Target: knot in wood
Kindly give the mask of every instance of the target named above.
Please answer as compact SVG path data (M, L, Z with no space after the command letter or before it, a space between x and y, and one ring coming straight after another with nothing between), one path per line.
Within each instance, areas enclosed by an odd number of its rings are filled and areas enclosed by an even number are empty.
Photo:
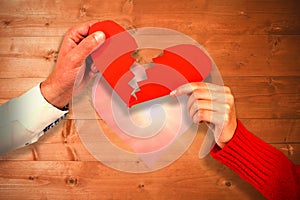
M78 181L77 178L71 177L70 176L67 180L67 184L72 185L76 185Z

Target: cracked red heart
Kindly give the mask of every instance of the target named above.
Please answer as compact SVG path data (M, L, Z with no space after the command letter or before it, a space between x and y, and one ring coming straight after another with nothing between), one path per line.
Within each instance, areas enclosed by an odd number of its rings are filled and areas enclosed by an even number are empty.
M132 56L133 52L139 48L135 40L128 31L113 21L108 20L94 24L89 31L89 35L97 31L102 31L108 40L91 55L94 63L99 71L114 90L120 97L128 107L157 98L167 95L174 89L187 82L199 82L206 78L209 75L212 65L210 58L198 47L190 44L182 44L169 47L163 50L163 54L158 57L152 59L153 63L151 67L145 70L147 79L138 82L139 90L135 92L136 96L132 95L134 89L128 83L136 76L132 73L128 73L136 61ZM186 79L178 78L178 74Z

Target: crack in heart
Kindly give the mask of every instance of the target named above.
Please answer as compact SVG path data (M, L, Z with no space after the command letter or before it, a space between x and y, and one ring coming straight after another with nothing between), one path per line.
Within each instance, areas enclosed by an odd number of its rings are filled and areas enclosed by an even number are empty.
M136 92L140 91L140 89L138 83L139 82L147 79L147 76L145 68L141 65L139 63L135 62L130 68L130 70L134 75L133 79L128 83L133 89L132 93L130 94L136 99L137 99Z

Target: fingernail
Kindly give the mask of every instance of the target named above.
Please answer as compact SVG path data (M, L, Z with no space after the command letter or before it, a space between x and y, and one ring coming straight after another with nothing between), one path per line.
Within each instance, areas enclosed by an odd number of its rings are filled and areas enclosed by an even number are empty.
M176 90L172 90L174 91L171 91L169 95L171 96L175 96L176 94Z
M91 71L95 73L98 71L95 64L93 63L91 66Z
M99 31L94 33L94 37L97 42L103 41L105 38L105 34L103 32Z

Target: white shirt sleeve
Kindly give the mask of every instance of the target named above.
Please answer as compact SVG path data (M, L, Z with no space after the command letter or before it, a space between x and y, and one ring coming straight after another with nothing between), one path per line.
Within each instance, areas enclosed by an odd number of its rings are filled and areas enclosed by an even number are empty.
M69 111L63 111L55 107L46 101L42 95L40 89L40 84L20 96L21 97L15 98L0 106L0 155L24 146L35 142L44 134L43 130L49 125L53 122L67 113Z

